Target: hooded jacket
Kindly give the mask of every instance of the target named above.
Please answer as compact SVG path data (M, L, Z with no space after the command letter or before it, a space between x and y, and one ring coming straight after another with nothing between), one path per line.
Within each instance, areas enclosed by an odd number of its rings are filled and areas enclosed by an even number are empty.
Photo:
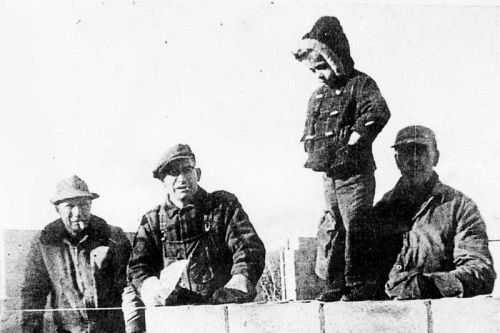
M319 53L334 71L337 77L334 83L327 85L323 85L314 91L309 101L304 132L301 140L305 145L305 150L310 156L305 166L316 171L325 171L331 177L344 179L357 174L373 171L375 166L372 150L372 143L390 118L390 111L375 82L371 77L354 69L354 62L350 54L349 43L338 20L334 17L322 17L316 22L311 30L302 39L298 49L294 53L297 60L302 61L307 60L313 51ZM360 138L355 145L347 145L349 138L353 131L359 134Z
M409 194L400 180L395 188L386 194L375 207L375 212L380 221L381 246L388 246L387 256L383 258L379 267L385 267L391 270L385 287L388 297L398 299L407 299L453 297L469 297L492 292L496 276L491 255L489 250L485 224L475 203L460 192L440 182L435 173L428 185L428 191L424 191L418 201L409 205L405 203ZM392 256L396 256L391 268L386 263ZM412 209L404 209L410 205ZM395 244L399 245L399 249L395 248Z
M90 311L86 309L121 307L121 294L126 282L126 268L131 248L129 240L121 229L107 224L102 218L92 215L87 233L76 245L72 243L61 219L56 220L48 225L33 239L28 256L24 282L21 291L22 309L44 309L49 295L52 309L63 309L63 311L53 311L54 325L62 332L121 332L123 328L123 318L120 310L108 311ZM22 312L22 326L24 332L43 332L43 312Z

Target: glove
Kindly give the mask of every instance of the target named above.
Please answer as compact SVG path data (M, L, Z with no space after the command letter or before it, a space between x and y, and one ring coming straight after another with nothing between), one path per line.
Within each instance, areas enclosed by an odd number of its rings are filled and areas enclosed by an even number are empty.
M395 275L387 282L385 287L387 295L392 299L400 300L417 299L442 298L442 296L431 278L415 271L411 271L409 272L402 272Z
M161 294L161 285L159 280L156 276L151 276L143 281L142 285L140 289L140 293L141 299L146 306L150 307L155 306L159 306L163 305L163 298Z
M256 294L254 286L246 276L242 274L235 274L227 284L223 287L216 290L212 296L209 301L212 304L237 303L242 303L250 301L254 298Z
M212 304L240 303L244 303L251 300L251 298L249 294L242 291L230 288L222 287L215 291L211 297L209 301Z

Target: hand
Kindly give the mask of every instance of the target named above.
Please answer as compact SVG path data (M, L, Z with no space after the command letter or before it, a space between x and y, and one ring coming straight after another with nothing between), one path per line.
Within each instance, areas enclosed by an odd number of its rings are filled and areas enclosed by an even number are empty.
M246 302L252 300L255 295L255 289L253 285L250 281L245 275L241 274L235 274L225 286L216 290L210 299L210 304L241 303Z
M352 145L356 144L359 140L361 136L360 134L354 131L351 134L350 139L349 137L348 145Z
M160 282L158 278L153 276L144 280L140 290L141 299L145 305L150 307L163 305L164 300L161 294L161 286Z

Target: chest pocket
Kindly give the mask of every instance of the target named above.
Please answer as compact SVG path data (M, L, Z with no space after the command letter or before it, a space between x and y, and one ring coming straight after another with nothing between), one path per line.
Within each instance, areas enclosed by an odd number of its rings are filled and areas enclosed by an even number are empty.
M203 215L202 231L197 235L180 241L174 241L164 240L163 248L164 258L164 265L165 267L174 262L183 259L188 259L189 262L186 270L181 277L180 287L203 294L208 293L213 289L213 286L216 282L219 275L218 268L218 261L220 257L220 252L218 244L216 240L216 223L221 211L216 209L212 214Z

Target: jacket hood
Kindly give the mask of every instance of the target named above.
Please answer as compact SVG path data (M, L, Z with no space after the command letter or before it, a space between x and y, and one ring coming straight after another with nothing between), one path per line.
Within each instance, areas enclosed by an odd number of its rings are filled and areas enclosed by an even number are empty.
M323 57L336 74L338 76L346 76L350 74L354 67L354 62L350 54L350 49L348 40L337 17L324 16L317 20L310 32L306 33L300 42L297 50L293 52L295 58L299 61L309 60L311 54L314 50Z

